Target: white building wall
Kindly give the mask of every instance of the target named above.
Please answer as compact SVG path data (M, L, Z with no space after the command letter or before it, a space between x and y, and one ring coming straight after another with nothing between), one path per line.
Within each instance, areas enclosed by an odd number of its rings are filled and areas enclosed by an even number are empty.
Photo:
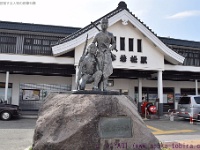
M112 32L117 38L116 43L117 41L117 46L118 52L113 51L113 53L117 56L117 60L113 62L114 69L115 68L120 68L133 69L152 70L163 70L164 68L164 56L154 44L147 38L136 28L133 27L132 24L124 25L120 21L108 28L108 31ZM120 51L120 37L125 37L125 51ZM129 44L128 42L129 38L133 38L134 40L134 51L129 51ZM142 40L142 52L137 52L137 40L140 39ZM147 64L140 64L141 56L146 56L147 58ZM138 62L136 63L131 63L130 58L132 56L137 56L138 60ZM126 55L127 57L127 61L125 62L120 62L120 56L122 55Z
M7 61L20 62L39 63L45 63L49 64L47 63L60 64L74 64L74 58L66 57L58 57L48 56L34 55L18 54L1 54L0 57L0 61Z
M20 83L25 83L42 84L57 84L64 85L62 84L71 85L72 83L72 79L71 77L67 77L49 76L31 75L26 75L14 74L10 74L9 77L9 83L12 83L12 104L14 104L18 105L19 103L19 87ZM1 72L0 77L0 82L5 82L6 78L6 74L2 74Z
M175 93L180 93L180 89L183 88L195 88L195 82L194 81L188 82L190 81L164 81L163 84L164 87L174 87L175 89Z

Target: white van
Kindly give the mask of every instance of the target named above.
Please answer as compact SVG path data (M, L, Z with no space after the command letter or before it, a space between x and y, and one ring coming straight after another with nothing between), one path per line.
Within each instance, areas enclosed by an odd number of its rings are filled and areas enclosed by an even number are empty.
M179 100L177 112L178 112L177 114L179 117L190 118L191 115L194 119L196 119L200 120L200 95L190 95L181 97L180 96L180 100Z

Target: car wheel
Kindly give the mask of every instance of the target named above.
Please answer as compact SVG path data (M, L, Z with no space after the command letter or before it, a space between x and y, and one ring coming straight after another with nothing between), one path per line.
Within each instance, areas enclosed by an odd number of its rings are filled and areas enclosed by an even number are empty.
M4 120L8 120L12 117L11 116L10 112L6 111L5 111L1 113L1 119Z

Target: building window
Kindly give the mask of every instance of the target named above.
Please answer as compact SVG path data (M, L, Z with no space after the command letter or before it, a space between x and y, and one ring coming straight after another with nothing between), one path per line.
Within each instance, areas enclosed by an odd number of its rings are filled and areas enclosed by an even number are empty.
M139 39L137 41L137 52L142 52L142 41L143 40Z
M16 42L16 37L2 36L0 38L0 42L2 43L6 43L9 44L7 43L11 44L15 44Z
M129 51L133 51L134 47L133 49L134 45L134 39L133 38L129 38Z
M42 43L43 42L39 39L34 39L34 43L32 44L37 45L41 45Z
M50 45L50 41L48 40L43 40L43 45Z
M4 34L0 34L0 53L16 53L16 37L3 35Z
M28 38L25 38L24 43L27 44L32 44L32 39Z
M198 54L199 53L194 53L194 66L200 66L200 53Z
M23 52L24 54L35 55L48 55L52 56L51 45L52 43L56 44L59 39L60 38L53 37L43 36L39 36L27 35L26 37L25 35L24 41Z
M125 38L124 37L120 37L120 50L125 51Z
M55 40L57 41L54 40L50 42L50 45L54 45L59 41Z

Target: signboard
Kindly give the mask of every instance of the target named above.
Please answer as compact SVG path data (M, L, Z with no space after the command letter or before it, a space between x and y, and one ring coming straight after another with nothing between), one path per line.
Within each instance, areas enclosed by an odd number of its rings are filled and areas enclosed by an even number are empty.
M131 138L132 136L132 121L130 117L102 117L99 122L99 133L101 138Z
M30 101L35 100L40 100L40 90L38 89L25 89L21 90L23 91L22 99L25 100L32 100Z

